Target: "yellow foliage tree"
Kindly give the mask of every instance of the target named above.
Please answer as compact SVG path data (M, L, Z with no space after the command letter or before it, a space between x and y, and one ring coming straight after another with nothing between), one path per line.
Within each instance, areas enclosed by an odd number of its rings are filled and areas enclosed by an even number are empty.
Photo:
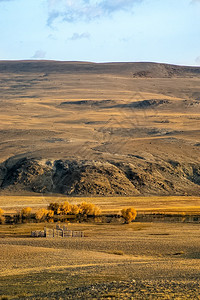
M32 209L30 207L26 207L22 209L21 212L21 216L24 218L29 218L31 215Z
M5 217L3 215L4 212L3 209L0 208L0 224L4 224L5 220Z
M35 219L38 221L43 221L52 219L54 216L54 211L52 210L48 210L44 208L39 209L38 211L36 211L35 215Z
M65 215L69 214L71 211L71 204L70 206L69 202L65 201L67 202L62 203L59 207L58 214Z
M50 210L48 210L47 217L49 219L53 218L54 216L54 211Z
M37 221L41 221L46 219L47 213L48 215L49 210L42 208L40 209L35 213L35 217Z
M60 210L60 204L55 202L54 203L50 203L48 207L48 210L50 210L54 211L54 214L59 214Z
M137 214L136 210L134 208L130 207L131 208L126 208L121 210L122 215L125 220L126 223L129 223L136 219Z
M69 214L76 215L80 214L83 215L89 215L96 216L101 214L101 212L100 208L91 203L84 202L78 205L74 204L73 205L71 204L67 201L64 201L66 202L60 204L58 203L50 203L50 204L47 209L52 211L57 215L62 215L64 216Z
M74 204L75 205L71 205L71 214L76 215L78 215L80 211L80 210L79 206Z
M80 214L85 215L91 215L96 216L101 214L101 212L100 208L91 203L83 202L79 205L79 208Z

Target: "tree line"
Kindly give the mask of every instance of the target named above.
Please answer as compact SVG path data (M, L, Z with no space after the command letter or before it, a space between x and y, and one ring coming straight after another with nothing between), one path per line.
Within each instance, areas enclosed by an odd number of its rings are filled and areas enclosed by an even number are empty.
M64 221L71 218L78 220L83 221L90 217L96 217L101 216L101 209L97 206L91 203L85 202L80 203L82 204L70 204L67 200L63 203L52 202L48 205L47 209L43 208L39 209L33 213L32 208L28 207L23 207L20 211L13 215L5 215L3 210L0 207L0 224L9 223L20 223L31 222L31 220L37 222L45 222ZM125 208L121 210L121 216L125 219L125 223L129 223L135 220L137 213L134 208L130 207L131 208Z

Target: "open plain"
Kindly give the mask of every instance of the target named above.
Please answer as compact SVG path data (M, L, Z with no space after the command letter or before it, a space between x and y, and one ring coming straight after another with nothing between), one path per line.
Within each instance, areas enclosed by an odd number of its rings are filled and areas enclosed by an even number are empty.
M0 225L0 251L1 255L0 288L2 299L183 299L199 299L200 290L199 279L200 240L199 235L199 222L185 222L185 215L199 215L200 207L198 197L178 196L166 197L86 197L40 196L1 196L4 209L7 213L14 213L27 205L36 211L40 207L46 207L47 203L55 201L61 203L66 199L71 203L81 203L84 199L100 206L104 214L120 213L121 207L132 206L137 208L138 214L145 213L161 213L167 215L180 215L179 221L168 220L164 220L136 222L129 224L122 224L117 218L111 218L109 223L103 223L99 221L79 224L75 223L68 224L69 230L80 230L84 232L84 238L31 238L29 233L33 230L41 230L46 226L53 229L55 224L47 223L38 223L7 225Z
M30 237L31 230L42 229L46 224L38 223L30 224L0 225L0 298L5 299L200 299L199 272L200 247L199 222L184 222L184 214L199 215L200 209L200 160L199 156L200 138L200 68L148 63L122 63L100 64L73 62L39 61L0 61L0 207L7 213L14 213L27 205L34 210L45 207L51 202L62 202L67 200L71 203L80 203L85 200L100 206L104 214L118 214L123 207L134 206L139 213L178 213L183 215L183 222L134 222L130 224L122 224L117 222L105 223L79 223L68 224L71 229L84 231L85 238L51 239Z
M43 238L32 238L28 236L33 224L20 225L7 228L2 224L0 236L1 262L0 288L1 295L10 299L142 299L199 299L200 288L199 281L199 263L200 253L199 224L169 223L134 223L126 225L112 224L71 224L69 228L85 230L85 238L53 238L49 239ZM35 228L43 228L44 224L35 224Z

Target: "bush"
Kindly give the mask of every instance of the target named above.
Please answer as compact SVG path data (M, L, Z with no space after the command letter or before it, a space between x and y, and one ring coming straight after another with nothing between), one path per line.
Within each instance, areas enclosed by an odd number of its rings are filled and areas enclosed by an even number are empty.
M134 208L130 207L131 208L122 209L121 211L122 215L125 220L125 224L126 222L127 224L131 222L136 219L137 214L136 210Z

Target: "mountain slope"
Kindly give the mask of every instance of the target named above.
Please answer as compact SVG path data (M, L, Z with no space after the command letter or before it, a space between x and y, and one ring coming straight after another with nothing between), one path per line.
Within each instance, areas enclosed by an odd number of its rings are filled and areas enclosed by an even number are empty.
M118 195L145 194L197 194L199 190L199 170L200 160L199 156L200 134L200 68L152 63L116 63L98 64L83 62L29 61L0 61L0 159L1 167L0 176L1 192L15 189L20 191L60 193L77 195L84 194ZM59 160L62 166L59 172L55 170Z

